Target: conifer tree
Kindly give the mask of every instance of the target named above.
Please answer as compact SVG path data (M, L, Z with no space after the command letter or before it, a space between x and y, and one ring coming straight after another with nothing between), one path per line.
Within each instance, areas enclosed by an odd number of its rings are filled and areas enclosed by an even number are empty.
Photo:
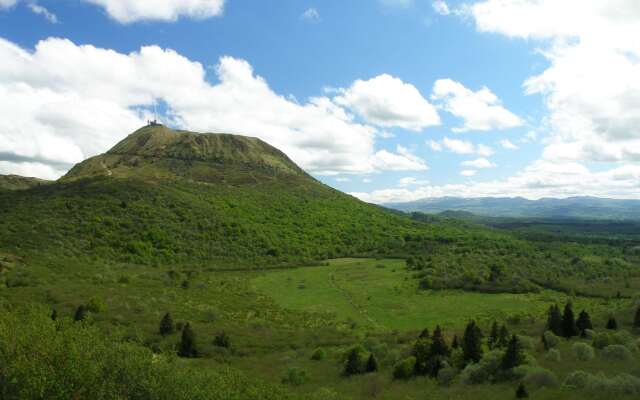
M592 323L589 315L584 309L579 315L579 316L576 322L576 326L582 336L585 336L587 330L593 329Z
M82 321L86 319L88 315L88 310L86 306L84 305L80 305L76 310L74 317L74 321Z
M459 340L457 336L458 335L454 335L453 340L452 338L451 348L454 349L458 349L460 346Z
M172 334L175 332L175 327L174 322L169 312L167 312L161 320L159 326L159 331L160 335L165 336Z
M197 348L196 337L194 332L189 323L188 323L183 327L181 341L179 347L178 356L188 358L193 358L198 357L199 353Z
M504 370L509 370L516 367L520 365L524 362L524 355L521 344L516 334L511 337L505 353L502 360L501 367Z
M551 331L558 336L563 336L562 319L559 309L558 305L552 305L549 309L548 314L547 325L547 329Z
M428 339L430 337L430 333L428 329L429 328L426 328L422 330L419 336L420 339Z
M545 333L544 332L541 336L541 340L543 347L544 350L547 351L551 348L547 340Z
M498 337L498 348L503 348L507 346L509 341L509 336L510 338L509 332L506 326L506 325L503 324L500 329Z
M463 359L467 362L478 362L482 357L482 333L480 329L476 324L475 321L470 321L467 326L466 326L462 342L463 354Z
M613 330L617 330L618 326L617 322L615 318L616 317L611 316L608 321L606 325L606 329Z
M443 335L441 328L437 326L434 332L432 337L429 355L432 357L437 356L441 356L446 357L450 354L450 350Z
M57 311L56 309L52 309L51 318L54 321L56 321L58 317Z
M523 383L520 383L516 391L516 397L517 399L521 399L528 398L529 396L525 386Z
M490 334L488 338L487 342L489 349L493 350L493 349L498 347L499 335L499 331L497 322L494 321L491 328Z
M636 311L633 324L633 327L637 329L640 329L640 307L638 307L638 308Z
M359 374L362 372L361 348L354 348L349 352L345 366L344 371L345 376L350 376L354 375Z
M565 306L563 315L562 320L562 332L564 337L569 338L578 335L574 314L572 308L572 303L568 302Z
M366 372L370 373L375 372L377 372L379 368L377 359L376 358L373 353L369 356L369 357L366 364Z
M418 339L414 345L412 353L416 360L415 365L415 370L416 374L420 375L424 375L429 373L429 360L431 348L431 343L430 339Z
M214 345L218 346L219 347L230 348L231 344L229 336L223 331L214 338Z

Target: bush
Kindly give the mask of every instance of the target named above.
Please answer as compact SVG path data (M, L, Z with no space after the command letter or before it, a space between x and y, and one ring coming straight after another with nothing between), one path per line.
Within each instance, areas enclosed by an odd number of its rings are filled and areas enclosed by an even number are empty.
M80 398L89 398L97 400L120 399L167 399L258 400L290 398L282 388L265 384L225 368L219 370L178 368L172 358L155 355L148 349L134 343L122 341L119 337L108 336L91 324L73 323L67 318L61 318L54 322L50 317L50 308L18 308L14 313L0 309L0 366L0 398L9 400L16 399L43 399L58 400Z
M554 362L560 362L561 360L561 354L559 350L557 349L551 349L546 353L545 358L546 360Z
M593 359L595 355L594 348L589 345L585 343L576 343L572 346L572 350L576 358L581 361L588 361Z
M302 369L297 368L289 368L285 373L281 381L284 384L289 384L295 386L300 386L308 381L308 376L306 371Z
M521 335L517 335L520 346L521 349L526 350L533 350L535 347L536 342L532 337Z
M412 356L405 359L398 363L394 368L393 375L394 379L402 379L404 380L409 379L413 376L416 362L416 358Z
M548 348L551 349L555 348L559 345L560 341L560 338L552 332L551 331L548 331L544 332L544 339L546 343Z
M451 366L447 365L438 371L437 380L440 385L447 386L451 385L455 379L458 374L458 370Z
M92 297L89 301L86 306L88 310L89 311L93 313L100 313L106 311L106 306L105 302L101 299L96 297Z
M607 359L611 360L615 360L626 361L631 360L633 357L631 353L628 348L622 345L609 345L603 349L602 356Z
M460 382L466 385L487 383L496 380L500 371L500 367L504 356L504 351L499 350L495 350L488 353L477 363L470 364L460 373Z
M603 393L609 395L640 395L640 378L627 374L623 374L608 378L603 375L593 375L583 371L575 371L566 378L564 385L571 388L587 390L598 393Z
M541 388L542 387L553 387L558 386L559 382L555 374L549 370L539 367L529 367L529 368L525 375L523 380L527 387Z
M590 329L586 329L583 334L584 338L591 340L593 340L593 339L595 335L596 334L594 330Z
M311 360L318 361L320 361L326 358L326 352L324 349L318 348L313 353L311 357Z
M608 346L612 344L612 338L610 334L605 332L601 333L596 333L593 338L592 343L593 347L597 349L603 349Z

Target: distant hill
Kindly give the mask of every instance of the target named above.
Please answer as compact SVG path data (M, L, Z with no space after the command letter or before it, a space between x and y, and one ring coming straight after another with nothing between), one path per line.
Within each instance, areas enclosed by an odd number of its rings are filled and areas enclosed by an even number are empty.
M603 219L626 220L640 220L640 200L623 200L589 197L574 197L563 199L545 198L538 200L529 200L521 197L511 198L469 198L444 197L424 199L412 202L386 204L387 207L407 212L441 213L448 211L459 211L471 213L482 216L503 217L578 219Z
M0 191L6 190L4 191L22 190L37 186L47 184L52 182L49 181L31 177L25 177L14 175L0 175Z

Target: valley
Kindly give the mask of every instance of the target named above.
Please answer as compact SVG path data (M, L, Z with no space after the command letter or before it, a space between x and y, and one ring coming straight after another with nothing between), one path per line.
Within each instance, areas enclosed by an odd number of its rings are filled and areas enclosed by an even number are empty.
M511 399L521 383L534 399L575 399L636 398L640 390L640 319L636 316L640 286L640 257L637 233L619 223L553 222L475 218L464 215L403 214L363 202L324 185L303 172L282 153L260 141L230 135L198 134L151 126L137 131L104 155L82 162L57 182L1 191L0 201L0 362L11 367L0 373L4 398L55 398L84 397L92 387L96 398L293 399ZM564 310L562 326L552 318L553 304ZM580 329L578 313L587 311L590 327ZM123 376L107 373L116 366L128 370ZM498 327L504 328L503 343L497 344ZM510 350L516 364L504 367Z

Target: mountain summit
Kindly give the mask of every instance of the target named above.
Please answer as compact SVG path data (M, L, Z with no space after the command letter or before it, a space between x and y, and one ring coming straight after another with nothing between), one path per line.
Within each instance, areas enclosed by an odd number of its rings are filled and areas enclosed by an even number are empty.
M209 133L198 133L171 129L162 125L149 125L136 131L117 144L105 154L90 158L72 168L62 181L69 181L81 178L100 176L151 178L185 178L192 181L215 183L221 182L238 183L259 179L286 175L300 177L311 178L281 151L259 139L240 135Z

